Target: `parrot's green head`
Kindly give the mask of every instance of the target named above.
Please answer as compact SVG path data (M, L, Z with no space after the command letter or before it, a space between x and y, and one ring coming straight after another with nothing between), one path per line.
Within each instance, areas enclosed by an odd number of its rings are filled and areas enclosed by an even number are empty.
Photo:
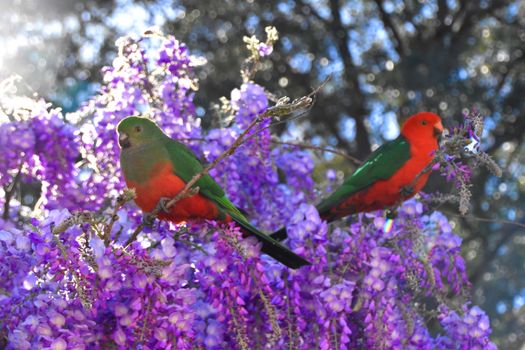
M153 141L161 139L164 135L161 129L151 120L147 118L131 116L124 119L119 123L117 127L119 146L123 149L133 148L147 144Z

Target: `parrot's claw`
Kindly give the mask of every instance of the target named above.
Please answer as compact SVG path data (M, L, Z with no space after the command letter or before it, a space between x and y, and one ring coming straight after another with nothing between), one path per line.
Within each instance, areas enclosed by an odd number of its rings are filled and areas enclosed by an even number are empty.
M169 209L167 206L167 204L171 199L172 198L165 197L161 197L158 202L157 207L157 208L165 213L169 213L170 210Z
M403 197L407 197L413 194L414 192L414 188L412 186L408 185L403 187L402 187L400 192Z
M142 219L144 225L147 226L152 226L155 220L156 216L151 213L144 213Z
M398 214L398 212L397 208L389 208L391 209L387 209L386 214L386 218L392 220L396 218Z

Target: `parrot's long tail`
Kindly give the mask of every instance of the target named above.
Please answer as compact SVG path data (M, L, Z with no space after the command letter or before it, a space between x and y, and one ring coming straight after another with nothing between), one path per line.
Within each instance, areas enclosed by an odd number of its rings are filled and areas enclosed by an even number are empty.
M273 243L267 242L263 242L263 245L261 251L266 254L270 256L290 268L295 269L299 268L303 266L311 265L311 263L305 259L289 250L289 249L279 244L277 245Z
M271 238L278 241L282 241L287 238L287 231L286 227L282 227L282 228L278 230L271 234L270 235Z
M252 225L241 220L239 221L235 220L240 227L247 233L256 237L260 241L262 242L262 247L261 251L266 254L285 265L293 269L295 269L307 265L311 265L311 263L295 253L268 235L260 231Z

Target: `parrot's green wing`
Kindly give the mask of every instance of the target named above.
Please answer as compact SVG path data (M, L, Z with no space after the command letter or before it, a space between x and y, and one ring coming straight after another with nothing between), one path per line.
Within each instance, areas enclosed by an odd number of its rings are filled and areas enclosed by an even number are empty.
M241 227L246 231L255 236L263 243L262 247L262 251L288 266L294 269L306 265L311 264L282 245L278 242L252 225L247 219L226 196L222 189L211 176L207 174L197 181L195 185L199 187L199 193L217 204L222 211L230 216ZM172 163L174 164L175 174L187 183L197 174L201 172L203 168L202 164L192 151L184 145L174 140L169 139L166 143L166 147Z
M317 208L320 213L325 213L347 199L353 194L368 187L378 180L385 180L389 178L403 166L410 157L410 145L402 135L397 138L384 144L371 154L363 164L349 177L344 182L337 190L319 204Z
M175 174L187 183L197 174L201 172L204 168L201 162L189 148L183 144L169 138L166 145L172 164L174 164ZM197 181L195 185L199 187L199 193L215 202L229 214L234 213L238 215L240 219L248 220L244 216L229 200L222 189L209 174L206 174Z

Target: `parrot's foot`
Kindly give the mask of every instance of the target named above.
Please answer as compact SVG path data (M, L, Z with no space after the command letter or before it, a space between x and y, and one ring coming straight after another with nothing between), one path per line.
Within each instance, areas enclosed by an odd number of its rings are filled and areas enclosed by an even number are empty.
M152 226L157 216L151 213L144 213L142 219L143 224L146 226Z
M414 192L414 188L412 186L408 185L407 186L403 186L400 191L400 193L402 196L403 197L407 197L411 196Z
M397 217L398 213L397 207L395 208L391 208L386 210L386 218L389 219L393 220L394 219Z
M171 198L165 197L161 197L158 202L157 206L157 210L165 213L169 213L170 209L167 206L168 202L172 199Z

